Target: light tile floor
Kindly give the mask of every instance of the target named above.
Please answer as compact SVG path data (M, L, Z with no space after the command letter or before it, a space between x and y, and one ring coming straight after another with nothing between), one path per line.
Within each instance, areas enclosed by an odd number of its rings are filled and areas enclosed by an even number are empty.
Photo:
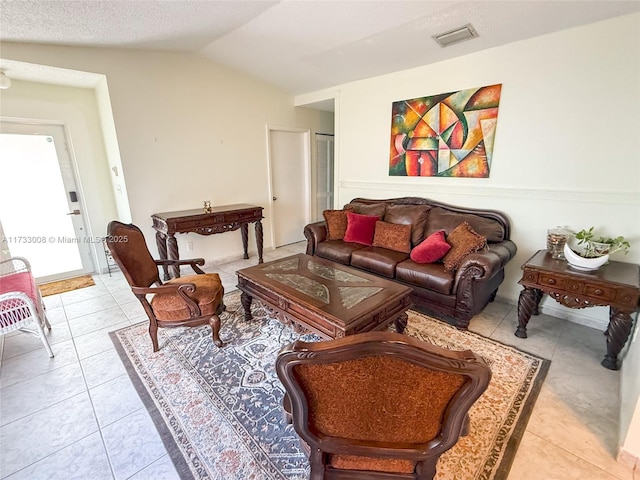
M145 313L118 271L112 275L95 275L95 286L45 298L49 320L54 325L48 337L57 356L50 360L37 338L19 332L0 338L0 478L39 480L178 479L177 475L152 422L133 387L115 351L108 332L145 320ZM517 321L516 306L497 300L471 321L470 330L552 360L552 364L513 463L509 479L571 479L606 480L635 478L631 469L615 461L618 433L620 374L600 367L605 343L602 332L545 315L533 318L529 325L529 338L522 340L513 335ZM209 271L219 271L227 292L236 289L235 271L255 263L253 258L207 267ZM265 253L265 262L304 251L304 242Z

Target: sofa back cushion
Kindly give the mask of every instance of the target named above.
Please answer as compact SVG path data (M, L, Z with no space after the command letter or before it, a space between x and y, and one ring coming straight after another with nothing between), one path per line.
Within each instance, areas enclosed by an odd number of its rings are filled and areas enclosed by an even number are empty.
M384 218L387 206L385 203L379 203L369 204L354 202L356 203L350 203L344 206L344 210L349 210L356 213L364 215L374 215L380 217L380 220Z
M425 237L439 230L444 230L448 236L458 225L466 221L476 233L485 237L488 242L499 242L505 240L505 231L502 225L498 221L472 214L465 214L453 212L439 207L435 207L430 210L425 232Z
M411 240L412 246L417 246L423 239L428 217L431 207L427 205L416 205L388 204L384 216L384 221L395 224L411 224Z

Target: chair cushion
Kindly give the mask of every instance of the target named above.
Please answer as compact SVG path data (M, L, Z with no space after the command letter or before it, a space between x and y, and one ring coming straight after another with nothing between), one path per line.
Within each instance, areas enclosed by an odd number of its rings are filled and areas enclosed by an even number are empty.
M411 225L407 224L395 224L382 221L377 221L375 227L373 243L373 246L387 248L396 251L406 253L410 253L411 249Z
M375 231L376 223L380 218L380 216L359 214L351 212L347 212L347 228L343 240L346 242L350 242L357 243L369 246L372 245Z
M368 457L351 455L335 454L331 456L331 466L338 469L345 470L360 470L393 473L404 473L409 474L415 472L415 462L405 459L389 459L373 457Z
M432 234L412 250L411 249L410 256L414 262L423 264L426 263L432 263L441 259L448 253L452 246L446 241L444 229Z
M19 272L8 275L2 277L0 283L0 294L4 294L10 292L22 292L29 296L36 305L38 301L38 297L34 280L30 272L25 271L23 272Z
M339 240L343 239L347 228L347 215L345 210L324 210L323 214L327 227L327 240Z
M33 277L30 272L24 271L0 277L0 294L5 294L13 292L20 292L26 294L33 302L36 309L39 302L37 289ZM21 299L11 298L4 301L0 302L0 331L4 331L7 327L9 331L15 328L20 328L16 324L25 320L35 313L31 311L22 297Z
M164 284L176 284L193 283L196 287L195 292L188 295L199 305L202 315L213 315L217 310L221 302L224 294L224 290L218 273L211 273L209 274L193 275L172 279ZM179 321L188 320L191 316L187 305L178 293L163 293L161 294L156 294L151 301L151 304L157 319L163 321Z
M475 252L480 249L486 247L486 238L478 233L466 222L461 222L447 237L447 242L452 246L451 250L447 253L443 259L445 269L449 270L453 270L457 269L464 259L471 253Z

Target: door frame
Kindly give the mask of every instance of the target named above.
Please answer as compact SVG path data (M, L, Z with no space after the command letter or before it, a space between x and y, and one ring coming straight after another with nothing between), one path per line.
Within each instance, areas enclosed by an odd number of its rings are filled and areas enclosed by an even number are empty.
M87 208L87 205L78 168L75 154L68 129L65 122L53 120L13 117L6 117L0 116L0 124L9 124L17 126L30 127L59 127L62 131L64 143L61 147L64 148L69 159L71 171L75 184L79 206L82 212L82 221L88 239L94 238L91 228L90 213ZM88 244L88 259L91 265L83 266L83 271L78 275L87 274L99 273L98 247L102 253L102 243L98 246L94 241ZM68 276L62 275L53 275L38 280L38 283L53 281L61 279L68 278Z
M268 203L271 214L269 220L270 230L271 248L275 250L275 226L273 198L274 194L273 177L273 162L271 148L271 131L280 131L294 133L298 133L303 135L304 154L304 169L305 177L304 186L305 198L303 199L305 208L305 220L307 224L310 222L312 205L311 198L311 130L309 129L294 127L287 127L272 125L266 125L266 132L267 161L268 181Z

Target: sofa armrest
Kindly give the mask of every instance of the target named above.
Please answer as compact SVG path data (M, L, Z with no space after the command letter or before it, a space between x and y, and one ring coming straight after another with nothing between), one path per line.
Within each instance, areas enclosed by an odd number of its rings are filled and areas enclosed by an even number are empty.
M498 243L489 244L488 249L469 254L463 261L456 272L454 287L454 291L458 292L458 285L462 280L471 278L475 281L488 281L504 269L505 264L515 256L517 249L514 243L510 240L506 240Z
M304 235L307 240L307 244L306 255L314 255L316 251L318 244L323 241L327 239L327 233L326 222L322 221L306 225L304 229Z

